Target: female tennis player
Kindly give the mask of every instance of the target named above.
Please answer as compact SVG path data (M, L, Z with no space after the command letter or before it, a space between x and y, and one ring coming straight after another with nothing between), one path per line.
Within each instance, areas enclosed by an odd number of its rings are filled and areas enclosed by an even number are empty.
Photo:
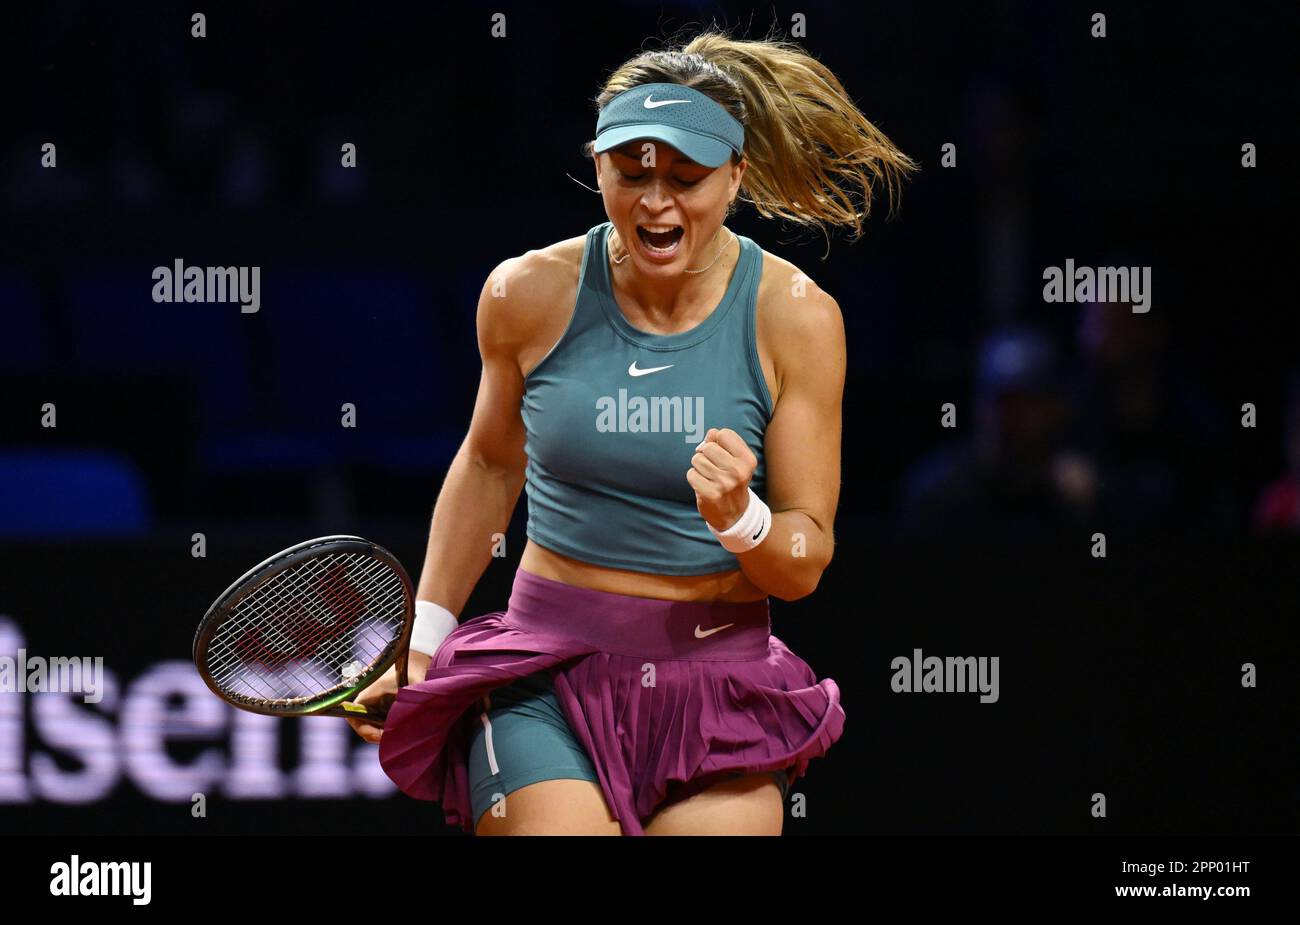
M378 741L384 771L410 797L440 801L448 823L479 834L781 834L786 788L842 734L840 694L770 632L769 597L796 600L813 592L831 559L839 488L845 337L838 304L791 265L724 226L739 196L765 217L860 229L877 186L893 191L914 164L859 112L831 71L797 47L779 40L741 41L711 30L673 51L642 53L613 72L599 95L596 138L587 144L608 220L577 237L507 260L492 273L479 299L477 324L483 370L472 422L437 500L419 590L409 686L397 691L393 672L363 692L361 703L391 706L384 729L351 720L367 741ZM527 540L506 610L456 622L525 486L528 499Z

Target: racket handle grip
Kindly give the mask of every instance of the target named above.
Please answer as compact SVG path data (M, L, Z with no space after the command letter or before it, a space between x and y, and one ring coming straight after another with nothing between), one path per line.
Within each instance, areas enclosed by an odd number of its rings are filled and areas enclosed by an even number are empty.
M364 719L371 724L382 727L387 714L387 710L376 710L372 708L362 708L357 704L352 710L341 705L337 705L306 714L312 716L326 716L358 719ZM397 685L399 690L407 686L409 682L408 672L409 648L404 648L399 653L395 663L397 675Z
M304 715L309 716L321 716L340 717L354 719L361 719L375 726L383 727L386 716L386 711L377 711L373 709L349 709L339 705L330 707Z

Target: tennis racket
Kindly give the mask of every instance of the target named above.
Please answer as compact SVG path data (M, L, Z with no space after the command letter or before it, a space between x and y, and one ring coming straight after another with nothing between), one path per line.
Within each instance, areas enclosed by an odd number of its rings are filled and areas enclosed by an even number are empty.
M385 714L351 701L396 662L399 688L407 685L408 650L414 615L414 595L410 579L395 557L380 546L355 536L326 536L288 548L254 567L226 590L210 607L197 629L192 648L193 661L208 687L227 703L251 712L279 716L337 716L359 718L382 727Z

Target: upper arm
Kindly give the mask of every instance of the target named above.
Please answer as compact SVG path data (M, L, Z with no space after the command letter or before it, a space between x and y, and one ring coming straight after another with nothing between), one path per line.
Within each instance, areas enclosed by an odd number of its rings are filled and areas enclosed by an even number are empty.
M830 540L841 481L842 401L846 370L846 339L842 315L836 300L811 283L802 297L784 293L766 326L780 392L764 438L767 502L773 511L798 510L810 517Z
M538 276L543 270L538 253L531 251L523 255L505 260L494 269L485 283L478 302L476 322L478 344L482 365L479 387L469 428L462 449L475 462L522 473L526 464L524 427L520 408L524 387L520 356L538 333L540 319L531 306L530 294L535 290Z

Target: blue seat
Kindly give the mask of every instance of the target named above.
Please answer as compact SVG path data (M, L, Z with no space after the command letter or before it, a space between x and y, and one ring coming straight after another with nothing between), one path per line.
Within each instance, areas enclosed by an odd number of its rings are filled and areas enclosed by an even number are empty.
M115 375L138 373L170 374L194 381L205 425L214 426L251 419L255 412L248 339L254 315L242 314L238 303L154 303L152 267L143 264L86 271L71 278L66 285L71 345L74 359L84 372Z
M422 416L433 422L439 406L437 391L442 366L432 283L410 271L304 268L264 274L262 314L271 337L273 392L277 413L291 420L337 428L343 402L356 403L361 426L416 430Z
M49 344L41 309L38 289L34 279L24 271L0 267L0 369L6 373L30 373L43 369L49 361Z
M285 460L294 455L285 442L299 434L318 462L357 462L396 470L423 471L449 462L459 439L448 432L448 421L461 417L442 400L454 371L448 371L433 283L424 274L401 268L295 268L264 275L262 312L270 338L273 417L279 426L277 435L248 435L237 452L250 460L262 454ZM341 427L344 402L356 407L356 429Z
M96 536L132 536L147 533L151 524L150 507L144 481L136 468L126 457L95 451L0 450L0 536L16 538Z

